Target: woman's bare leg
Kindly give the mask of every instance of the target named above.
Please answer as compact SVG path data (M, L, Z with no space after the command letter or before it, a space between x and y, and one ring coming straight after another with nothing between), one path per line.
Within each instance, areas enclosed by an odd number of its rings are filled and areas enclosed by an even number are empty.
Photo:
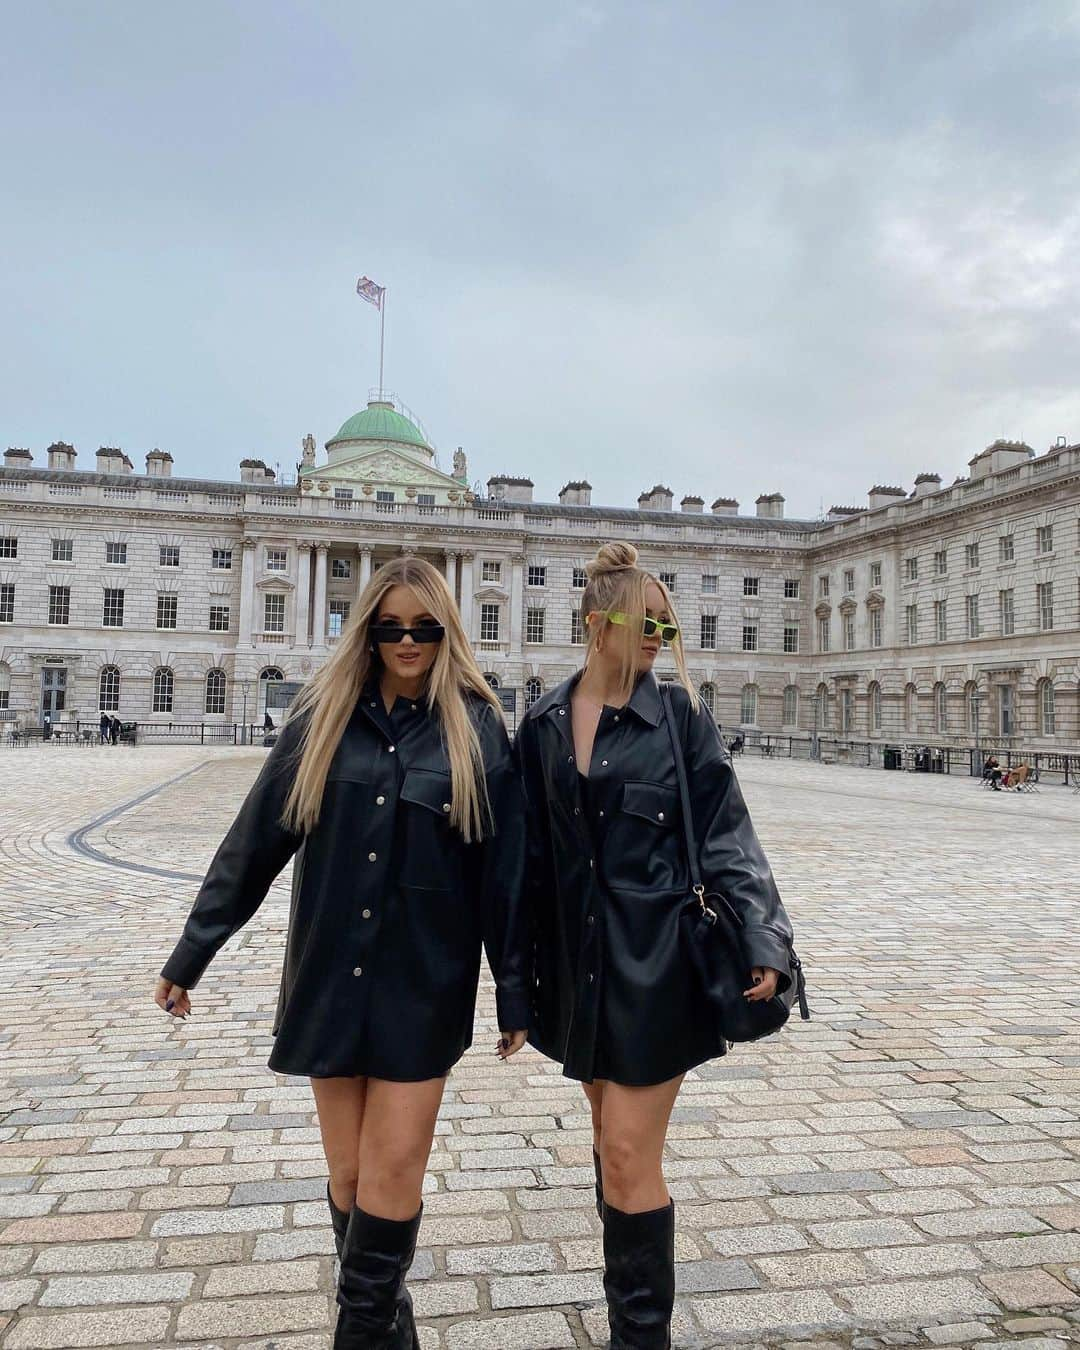
M359 1142L368 1080L362 1077L343 1077L339 1078L313 1078L311 1082L316 1104L323 1147L328 1165L331 1197L338 1209L348 1213L355 1202L358 1173Z
M363 1110L356 1164L359 1180L356 1191L356 1202L367 1214L398 1221L411 1220L420 1208L424 1175L430 1153L436 1120L445 1085L445 1077L413 1083L399 1083L369 1077Z
M605 1080L597 1079L592 1082L582 1084L586 1096L589 1103L591 1114L594 1150L599 1154L602 1128L602 1109Z
M637 1213L660 1209L668 1204L669 1196L663 1176L662 1159L668 1121L684 1076L680 1075L664 1083L646 1087L630 1087L607 1081L602 1084L600 1115L600 1150L606 1203L625 1213Z

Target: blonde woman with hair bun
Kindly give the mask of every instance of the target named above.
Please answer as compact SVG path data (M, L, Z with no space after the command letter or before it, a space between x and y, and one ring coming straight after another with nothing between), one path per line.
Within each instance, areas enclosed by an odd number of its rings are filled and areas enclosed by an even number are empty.
M675 601L660 579L642 567L631 543L605 544L588 567L581 613L587 636L584 668L531 706L519 729L516 746L529 805L526 887L536 935L530 1042L584 1086L592 1114L597 1210L603 1223L604 1277L613 1350L668 1350L674 1295L674 1209L663 1177L662 1158L668 1121L686 1071L727 1051L680 943L678 919L691 890L672 733L682 747L705 890L724 894L739 913L752 969L746 1000L764 1000L790 985L792 930L715 724L690 684ZM675 678L662 693L653 668L665 644L674 658Z
M476 663L446 580L424 560L405 556L379 568L361 595L330 659L298 694L287 722L208 871L178 944L161 972L154 999L173 1018L189 1014L193 989L219 948L255 913L274 879L294 854L292 897L270 1068L311 1079L329 1175L327 1198L340 1264L335 1350L416 1350L419 1344L405 1279L416 1247L424 1175L447 1074L471 1042L482 945L495 977L500 1059L505 1060L524 1044L528 1022L530 937L522 906L524 800L500 709Z

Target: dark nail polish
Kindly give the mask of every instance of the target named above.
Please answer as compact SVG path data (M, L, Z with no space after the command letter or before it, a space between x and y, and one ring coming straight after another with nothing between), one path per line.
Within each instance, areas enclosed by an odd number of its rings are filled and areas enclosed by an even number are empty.
M167 1012L171 1012L176 1002L171 999L166 1002L165 1009Z

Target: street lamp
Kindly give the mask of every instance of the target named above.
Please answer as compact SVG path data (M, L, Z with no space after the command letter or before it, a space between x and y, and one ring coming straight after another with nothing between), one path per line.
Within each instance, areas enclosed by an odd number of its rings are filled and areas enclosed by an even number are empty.
M811 759L816 760L820 759L820 748L819 737L821 694L816 691L812 696L813 714L813 727L811 747Z
M250 683L249 679L241 679L239 682L243 701L242 708L242 721L241 744L247 744L247 702Z
M970 696L970 702L973 714L974 730L975 768L977 772L981 774L982 770L981 756L979 746L981 723L981 708L984 696L981 690L976 687Z

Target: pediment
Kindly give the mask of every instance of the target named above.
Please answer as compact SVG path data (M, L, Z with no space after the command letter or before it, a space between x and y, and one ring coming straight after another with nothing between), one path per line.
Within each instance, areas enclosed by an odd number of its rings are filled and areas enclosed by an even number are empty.
M316 484L326 481L334 487L350 486L360 489L366 484L379 488L398 488L413 487L419 490L462 491L463 483L418 457L382 446L368 451L346 456L325 465L303 468L300 481Z
M254 590L293 591L296 585L283 574L269 573L254 583Z

